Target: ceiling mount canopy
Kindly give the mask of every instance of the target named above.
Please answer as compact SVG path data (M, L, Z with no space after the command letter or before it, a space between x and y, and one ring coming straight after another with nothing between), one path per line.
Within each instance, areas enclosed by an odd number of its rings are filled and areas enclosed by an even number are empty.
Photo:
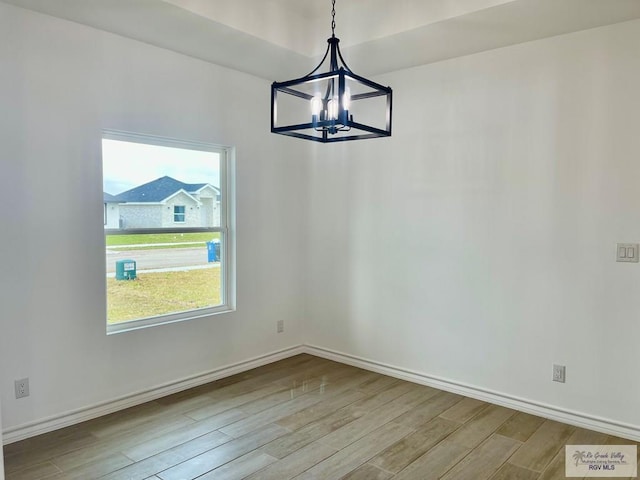
M305 76L297 79L281 82L273 82L271 89L271 132L324 143L391 136L392 88L384 86L353 73L349 68L343 58L339 47L339 40L335 35L335 0L332 0L332 36L327 40L328 45L323 58L315 69ZM323 73L321 69L328 61L328 70Z

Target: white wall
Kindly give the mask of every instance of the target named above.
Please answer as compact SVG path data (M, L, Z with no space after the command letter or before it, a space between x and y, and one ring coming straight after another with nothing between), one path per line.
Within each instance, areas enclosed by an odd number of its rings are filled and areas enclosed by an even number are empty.
M640 21L636 21L501 49L391 74L377 80L394 87L394 137L316 149L311 176L309 279L309 342L325 348L470 385L640 427L640 382L636 379L640 353L640 265L615 263L616 242L640 242ZM552 363L567 365L567 384L551 382Z
M4 432L29 423L150 388L302 343L300 319L304 301L305 216L305 163L302 159L304 144L269 134L269 82L140 43L0 3L0 159L2 166L0 193L2 232L0 236L0 263L2 267L0 346L0 386ZM105 334L104 292L103 209L100 152L101 129L107 128L237 146L237 313L111 336ZM13 398L13 379L30 377L31 396L18 401ZM276 335L276 320L285 320L285 333Z
M2 431L3 433L2 426L2 419L0 414L0 480L4 480L5 476L4 475L4 461L3 448ZM2 407L0 404L0 412L2 411Z
M640 22L632 22L516 46L392 74L379 79L395 88L394 137L325 147L268 134L268 82L156 48L0 3L0 93L1 220L0 257L2 268L0 358L2 420L5 430L303 342L619 422L640 425L640 385L634 372L639 359L640 266L613 262L617 241L640 241L638 113L640 109ZM106 337L103 314L102 190L99 153L101 128L119 129L237 146L238 234L238 311L233 314ZM30 377L31 397L13 400L13 379ZM567 364L567 384L551 383L551 363ZM52 200L68 207L52 215L46 207ZM286 320L286 334L274 334L278 319Z
M120 211L118 203L105 203L106 213L106 221L105 228L116 228L114 229L120 228Z

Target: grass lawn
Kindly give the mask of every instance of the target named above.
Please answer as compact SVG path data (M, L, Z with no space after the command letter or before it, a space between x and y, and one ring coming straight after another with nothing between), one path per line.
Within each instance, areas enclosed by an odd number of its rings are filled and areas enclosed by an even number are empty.
M106 247L115 247L125 245L155 244L170 243L193 242L201 242L204 246L204 243L213 239L219 239L220 235L219 232L202 232L198 233L173 233L151 234L111 235L106 235ZM188 244L184 247L194 247Z
M107 323L115 323L158 315L180 312L199 308L220 305L220 268L209 268L185 271L154 273L138 273L138 278L134 280L115 280L115 278L107 278ZM207 234L210 240L212 234Z

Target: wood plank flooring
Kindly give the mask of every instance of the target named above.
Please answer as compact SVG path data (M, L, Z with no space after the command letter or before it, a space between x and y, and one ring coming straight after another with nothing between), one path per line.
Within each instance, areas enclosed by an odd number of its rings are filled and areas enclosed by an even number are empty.
M285 480L289 479L408 480L564 480L564 445L569 444L635 444L633 442L558 423L490 404L307 355L300 355L75 426L5 446L6 480L93 480L167 480L216 479Z

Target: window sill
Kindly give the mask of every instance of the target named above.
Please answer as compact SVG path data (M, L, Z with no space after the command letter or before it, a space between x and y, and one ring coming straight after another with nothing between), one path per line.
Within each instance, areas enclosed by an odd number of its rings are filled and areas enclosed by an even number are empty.
M235 311L235 307L231 307L227 305L221 305L221 306L206 308L184 312L129 321L125 321L117 323L107 324L107 335L111 335L170 324L192 320L233 312Z

